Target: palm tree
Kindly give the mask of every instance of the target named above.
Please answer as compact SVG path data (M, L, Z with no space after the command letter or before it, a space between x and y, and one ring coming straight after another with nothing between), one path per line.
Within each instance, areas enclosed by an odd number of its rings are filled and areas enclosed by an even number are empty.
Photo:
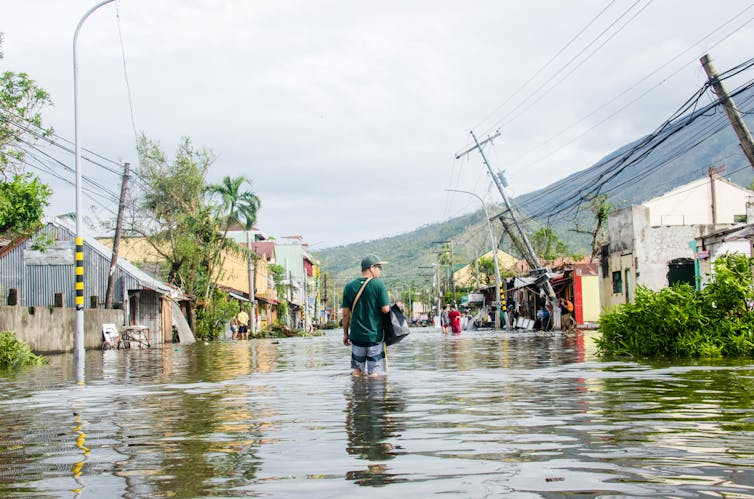
M216 267L220 257L221 251L227 247L226 242L228 232L231 226L236 223L242 225L247 231L251 229L256 221L257 213L261 205L260 198L250 190L241 190L244 184L251 186L251 182L244 176L232 178L226 175L220 184L211 184L206 188L210 195L216 194L220 196L222 205L220 217L224 224L221 243L212 259L212 268ZM208 300L210 287L208 282L206 296Z
M252 184L249 180L243 176L233 178L226 176L220 184L213 184L207 187L210 194L217 194L221 197L223 213L222 216L225 222L223 237L224 240L230 227L230 226L237 223L243 226L246 230L250 230L256 221L256 216L261 204L259 198L252 191L240 191L244 183Z

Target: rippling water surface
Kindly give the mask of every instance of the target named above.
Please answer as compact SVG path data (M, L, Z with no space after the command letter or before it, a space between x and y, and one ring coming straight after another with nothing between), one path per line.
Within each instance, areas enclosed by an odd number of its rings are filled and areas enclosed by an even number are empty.
M589 333L571 335L466 331L461 336L444 336L436 329L416 329L407 340L389 349L390 375L382 379L352 379L349 373L349 349L342 345L339 330L322 337L168 346L163 349L87 352L86 384L76 384L71 355L51 357L51 364L17 373L0 373L0 497L220 497L422 497L438 494L463 497L582 497L599 496L754 497L754 362L652 364L598 361Z

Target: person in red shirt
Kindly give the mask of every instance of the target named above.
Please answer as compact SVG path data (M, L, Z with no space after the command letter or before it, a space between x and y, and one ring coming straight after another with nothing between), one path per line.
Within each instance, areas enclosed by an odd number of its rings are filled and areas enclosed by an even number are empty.
M454 305L450 305L450 310L448 314L452 333L457 334L461 332L461 322L460 320L461 314Z

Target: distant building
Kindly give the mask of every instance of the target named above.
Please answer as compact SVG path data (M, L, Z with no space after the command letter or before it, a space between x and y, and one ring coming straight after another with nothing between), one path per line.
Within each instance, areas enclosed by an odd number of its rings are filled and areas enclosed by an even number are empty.
M320 319L319 290L319 264L308 251L308 244L304 243L302 236L288 236L276 241L277 262L286 269L287 279L283 282L287 287L290 319L294 327L309 326Z
M493 252L490 250L475 261L463 266L454 272L453 279L456 286L460 286L467 287L472 286L476 287L488 285L489 283L481 282L479 273L475 267L475 263L483 258L488 259L493 259ZM503 251L498 249L497 253L498 263L502 274L505 269L512 272L517 271L516 264L518 260L513 256Z

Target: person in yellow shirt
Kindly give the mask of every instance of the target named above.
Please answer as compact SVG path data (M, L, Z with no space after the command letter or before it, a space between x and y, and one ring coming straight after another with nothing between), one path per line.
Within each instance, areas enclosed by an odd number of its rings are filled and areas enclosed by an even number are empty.
M248 339L248 330L249 316L242 308L235 317L238 324L239 337L242 339Z

